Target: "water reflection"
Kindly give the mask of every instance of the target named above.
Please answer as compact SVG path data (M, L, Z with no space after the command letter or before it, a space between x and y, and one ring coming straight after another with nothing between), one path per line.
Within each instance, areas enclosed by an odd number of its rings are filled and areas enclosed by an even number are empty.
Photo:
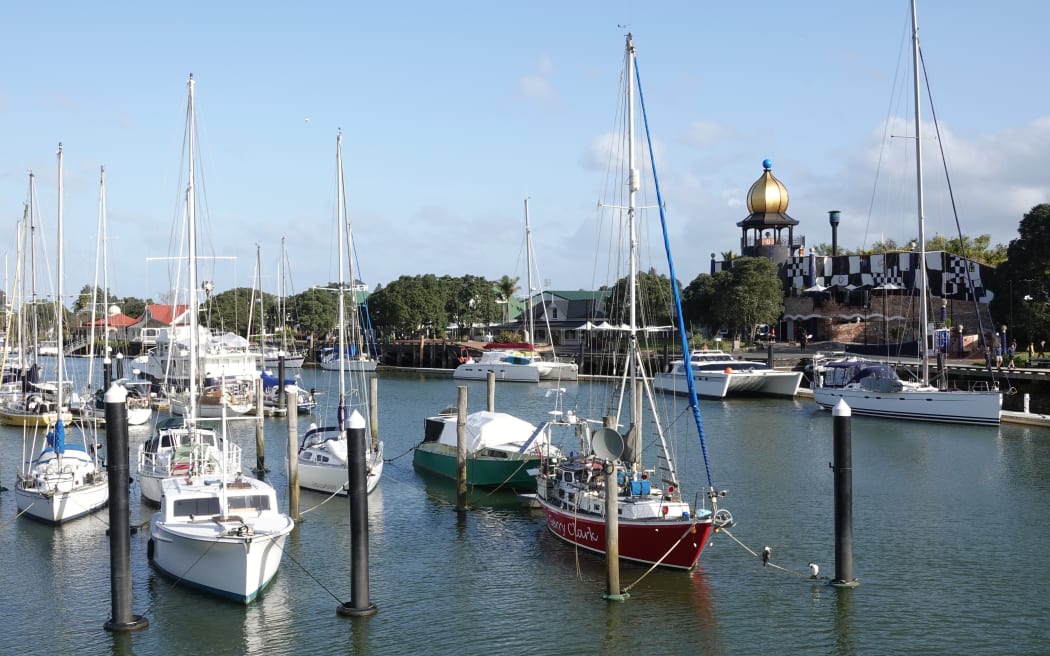
M835 588L835 613L834 617L835 633L835 649L833 653L842 656L851 656L856 653L853 635L853 598L854 590L849 588Z

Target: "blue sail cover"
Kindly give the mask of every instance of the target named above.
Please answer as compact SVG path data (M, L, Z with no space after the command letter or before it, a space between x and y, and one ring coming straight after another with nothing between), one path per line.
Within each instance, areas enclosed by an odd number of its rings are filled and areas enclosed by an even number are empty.
M279 377L268 373L264 371L261 374L261 378L263 382L263 386L267 389L278 386L280 380ZM285 378L285 384L287 386L296 385L296 379L294 378Z
M53 430L53 446L55 453L62 455L65 451L65 434L64 425L60 416Z

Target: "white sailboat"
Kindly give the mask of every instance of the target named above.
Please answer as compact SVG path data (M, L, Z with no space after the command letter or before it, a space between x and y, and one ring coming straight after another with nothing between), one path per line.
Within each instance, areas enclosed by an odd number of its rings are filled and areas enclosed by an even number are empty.
M30 171L28 196L24 219L20 226L19 241L19 267L25 274L15 276L21 278L22 288L20 310L17 315L19 341L17 362L5 361L3 369L6 381L0 388L0 424L22 427L47 428L53 426L60 416L68 426L74 418L66 405L57 405L57 390L55 381L41 381L42 369L37 339L40 332L38 320L39 305L36 286L36 255L37 207L35 175ZM62 398L68 398L71 388L68 383Z
M578 379L578 366L572 362L559 360L551 346L551 359L544 359L535 347L535 312L533 304L535 290L532 275L536 267L529 217L528 198L524 200L525 222L527 285L526 295L527 305L524 320L526 339L520 343L489 343L479 359L462 363L452 372L455 380L486 380L491 372L497 381L507 382L574 381ZM549 340L551 333L548 321L545 329ZM547 321L546 307L543 307L543 318Z
M311 424L303 437L298 454L299 483L301 488L332 494L348 495L349 486L347 419L350 415L351 407L367 419L369 411L367 400L367 370L350 367L351 358L338 358L338 405L335 409L335 421L333 425L319 426ZM352 234L346 211L346 197L342 158L342 132L337 134L337 196L338 284L335 290L338 296L337 345L340 353L345 353L349 339L344 270L344 262L352 261L353 247ZM383 442L369 438L366 428L366 489L369 493L377 486L383 470ZM352 313L350 321L358 322L356 313ZM353 376L353 384L347 385L348 376ZM366 420L366 427L372 423Z
M286 310L287 290L286 280L287 258L285 246L285 238L281 238L281 258L278 269L278 284L275 313L277 318L277 326L280 333L279 342L266 342L260 333L260 357L263 370L279 368L282 357L286 369L298 369L302 367L305 360L305 354L293 345L289 345ZM261 279L261 270L257 263L257 269L259 273L258 289L261 297L262 292Z
M90 451L87 444L65 444L67 421L59 415L54 425L48 432L42 449L38 452L34 433L30 453L38 453L19 474L14 490L19 511L29 517L50 523L58 524L96 511L107 504L109 491L108 478L97 459L97 444L92 443ZM58 347L56 406L64 409L63 316L63 206L62 147L59 143L58 158L58 211L56 328Z
M105 425L105 405L104 396L110 381L106 380L92 393L89 385L94 381L96 356L95 350L97 341L96 331L99 302L98 296L99 288L98 280L99 268L102 272L102 330L105 362L110 362L109 331L110 308L108 270L108 224L106 206L105 172L103 167L100 171L99 213L97 226L96 263L94 284L92 289L88 376L80 404L76 411L76 421L96 429ZM121 379L120 383L126 387L127 421L129 425L143 425L151 419L153 412L149 395L148 381Z
M536 496L551 534L575 547L605 555L608 497L616 497L619 558L632 561L683 570L693 569L716 527L731 524L732 516L716 507L722 493L716 493L708 470L710 507L693 506L682 492L676 462L665 432L676 419L659 413L638 341L647 334L640 322L642 304L638 296L637 196L641 174L635 163L635 80L638 76L633 41L628 33L622 78L625 88L625 126L626 162L609 176L625 186L628 204L606 205L626 232L618 242L629 245L626 254L613 254L614 263L627 269L628 314L627 341L620 381L612 386L612 396L601 410L602 424L627 427L625 436L608 426L591 435L591 421L558 412L556 423L574 428L581 440L574 456L541 464ZM690 385L690 402L706 466L707 455L695 392ZM655 186L671 281L675 281L659 188ZM675 290L679 334L685 336L680 301ZM615 491L607 489L606 470L615 475ZM643 465L643 444L652 446L646 457L655 461ZM642 436L652 427L654 434ZM630 415L621 419L621 410Z
M815 402L823 409L832 409L840 400L845 401L856 414L912 420L985 425L999 425L1003 395L998 389L983 382L971 389L943 389L930 384L929 360L930 352L928 300L929 296L926 254L920 99L920 57L915 0L912 0L912 45L917 206L919 261L917 286L921 295L919 325L919 349L921 377L917 382L900 380L891 364L850 356L820 363L813 391Z
M238 461L235 471L230 471L225 456L231 445L225 412L221 418L221 437L217 444L219 452L202 441L193 404L189 403L184 427L191 432L182 457L185 470L161 481L160 510L151 517L147 557L160 572L182 583L243 603L252 602L275 576L282 558L285 540L294 527L293 519L279 511L275 490L265 482L243 476ZM194 113L194 81L191 75L188 85L187 136L189 169L186 196L188 266L191 336L197 336L198 287L196 269L196 222L195 175L196 137ZM189 398L193 399L196 392L196 339L190 338ZM180 456L177 448L173 456Z

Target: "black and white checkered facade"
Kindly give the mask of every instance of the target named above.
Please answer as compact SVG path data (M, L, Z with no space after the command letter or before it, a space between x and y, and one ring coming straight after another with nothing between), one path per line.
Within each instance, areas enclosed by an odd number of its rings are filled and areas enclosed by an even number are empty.
M781 278L797 293L820 287L846 289L874 288L893 285L903 290L915 290L918 278L919 252L892 252L881 254L838 256L834 257L813 255L795 256L784 263L780 271ZM992 278L993 268L943 251L926 252L926 265L929 278L929 290L932 297L962 300L971 299L970 292L983 304L991 301L993 294L985 286L983 280Z

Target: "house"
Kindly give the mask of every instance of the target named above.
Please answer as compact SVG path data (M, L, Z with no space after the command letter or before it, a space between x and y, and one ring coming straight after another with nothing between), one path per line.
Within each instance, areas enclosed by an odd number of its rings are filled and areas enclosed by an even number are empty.
M585 290L569 291L545 291L534 295L531 304L535 335L531 336L531 341L535 343L547 343L561 347L578 347L586 341L589 332L584 327L589 324L598 324L607 318L605 310L610 293L608 288L594 291ZM520 331L527 330L527 312L528 302L522 312L514 321L505 324L504 329Z
M158 336L165 328L189 324L189 305L164 305L154 304L146 306L142 316L133 324L127 327L127 340L129 344L129 351L131 355L138 355L146 352L156 345Z

